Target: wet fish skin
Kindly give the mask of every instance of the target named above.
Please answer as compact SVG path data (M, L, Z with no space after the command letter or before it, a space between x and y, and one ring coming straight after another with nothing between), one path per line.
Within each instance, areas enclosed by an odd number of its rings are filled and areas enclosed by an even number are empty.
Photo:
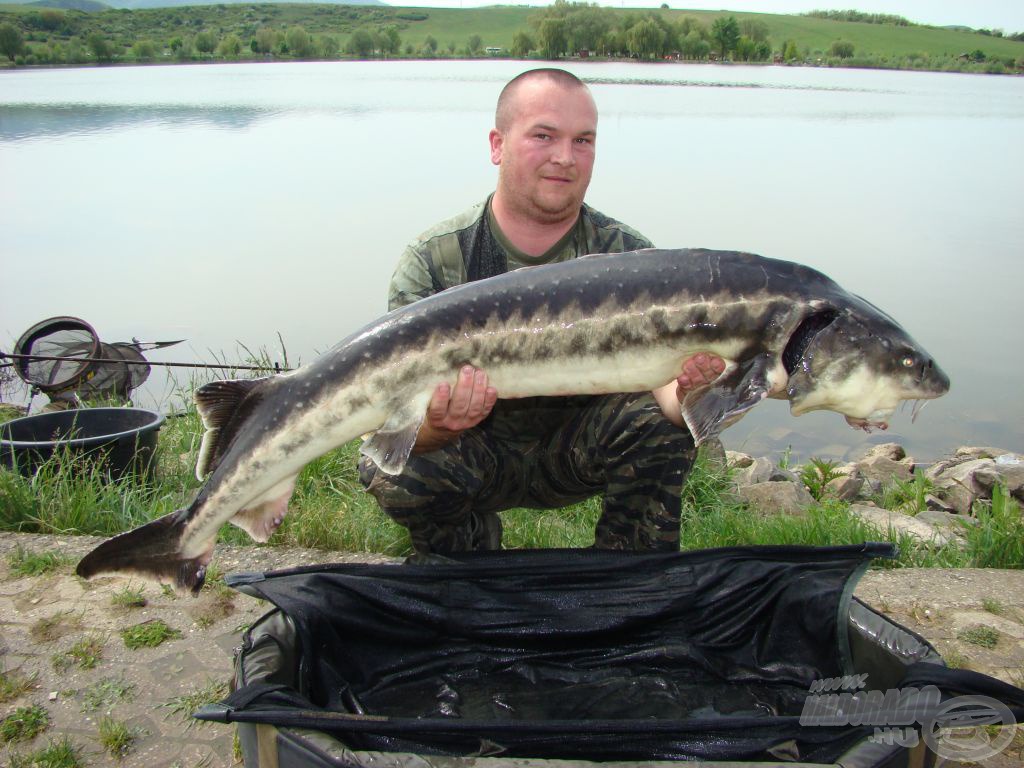
M207 479L191 506L103 543L79 562L78 573L85 578L108 572L128 572L172 584L180 590L199 591L220 525L229 520L264 542L282 521L298 473L306 463L360 435L375 432L362 448L385 472L399 473L408 457L434 388L440 380L453 382L463 364L482 368L503 398L654 390L676 378L685 359L702 350L724 357L728 368L712 386L690 393L682 405L683 417L699 444L768 396L789 399L794 415L817 409L836 410L858 425L883 426L901 401L933 399L948 391L949 380L928 354L892 318L815 270L795 263L730 251L649 249L630 253L593 255L565 263L529 268L449 289L383 316L340 342L322 357L296 371L264 379L214 382L197 390L194 397L206 428L196 474Z

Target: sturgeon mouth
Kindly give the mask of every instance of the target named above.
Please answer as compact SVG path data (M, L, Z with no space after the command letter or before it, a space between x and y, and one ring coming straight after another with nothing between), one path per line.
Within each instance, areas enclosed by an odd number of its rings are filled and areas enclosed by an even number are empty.
M837 310L829 309L817 312L804 318L792 334L782 354L782 362L788 376L792 376L803 359L808 348L816 336L835 321L839 314Z

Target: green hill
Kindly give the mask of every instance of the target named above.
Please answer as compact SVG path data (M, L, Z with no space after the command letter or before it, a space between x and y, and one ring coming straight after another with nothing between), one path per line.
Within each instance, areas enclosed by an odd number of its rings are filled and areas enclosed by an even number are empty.
M222 0L217 5L93 10L97 0L42 0L48 4L73 3L77 8L62 10L22 5L3 5L0 0L0 25L9 24L24 41L17 51L0 50L16 64L127 62L154 60L340 58L348 52L359 57L483 56L488 47L501 49L504 55L514 48L535 57L588 48L590 54L652 59L713 57L720 47L712 32L716 19L734 17L748 44L738 43L726 53L731 59L770 61L785 54L793 63L1000 72L1024 69L1024 42L957 28L855 22L804 16L664 9L620 9L572 4L543 8L503 6L462 9L363 5L280 3ZM181 2L188 0L107 0L111 5ZM601 38L585 38L584 16L591 29L601 29ZM845 51L834 48L836 41L845 41ZM564 37L550 36L556 26ZM540 19L553 20L541 29Z

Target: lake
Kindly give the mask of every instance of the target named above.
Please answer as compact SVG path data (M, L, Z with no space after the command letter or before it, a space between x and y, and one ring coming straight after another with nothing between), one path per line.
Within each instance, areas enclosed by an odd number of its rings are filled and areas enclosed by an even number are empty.
M486 143L500 86L528 66L524 62L489 60L469 62L339 62L50 69L0 72L0 348L7 352L32 324L54 315L73 315L91 322L103 341L187 339L187 343L149 354L151 360L242 362L246 350L264 349L280 360L279 335L291 362L305 362L386 309L386 284L400 251L418 232L486 197L496 182ZM588 202L634 227L663 247L704 247L750 251L811 264L896 317L952 377L953 389L911 424L909 409L895 416L888 434L853 432L834 412L791 418L786 403L766 402L723 435L728 448L763 454L841 458L858 454L869 443L899 440L918 460L931 460L969 443L1024 451L1023 350L1024 212L1024 78L953 74L706 65L571 62L564 66L591 83L600 113L598 159ZM175 391L189 380L156 367L139 401L173 409Z

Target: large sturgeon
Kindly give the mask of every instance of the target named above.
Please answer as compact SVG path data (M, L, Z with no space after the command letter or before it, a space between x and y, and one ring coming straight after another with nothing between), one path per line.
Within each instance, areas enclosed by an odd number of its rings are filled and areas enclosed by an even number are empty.
M298 473L309 461L365 433L375 432L362 448L386 473L401 473L435 387L440 381L454 381L461 366L469 364L485 370L502 398L653 390L673 380L689 356L705 350L726 359L727 369L712 386L689 394L682 405L684 419L698 443L717 433L723 422L747 411L767 396L788 398L795 416L818 408L842 412L853 425L883 427L901 401L934 399L949 390L948 377L893 319L815 270L796 264L738 252L649 249L630 253L594 255L563 263L534 267L455 287L390 313L349 336L316 361L293 372L257 380L217 381L197 389L194 400L206 428L196 472L209 477L190 506L100 544L79 563L77 573L85 578L108 572L134 573L196 592L201 587L219 528L229 520L264 542L282 521Z

